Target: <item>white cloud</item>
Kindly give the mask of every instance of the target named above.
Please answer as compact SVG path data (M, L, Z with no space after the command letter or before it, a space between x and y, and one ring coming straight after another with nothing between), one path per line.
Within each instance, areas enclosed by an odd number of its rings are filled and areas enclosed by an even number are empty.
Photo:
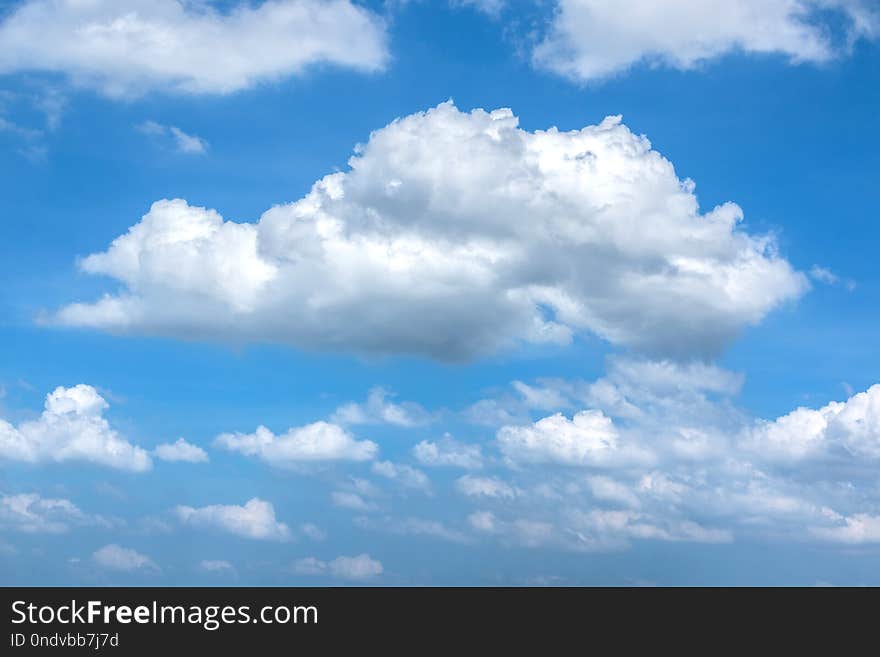
M204 572L214 574L237 576L237 571L233 565L229 562L224 560L202 560L199 564L198 569Z
M447 434L440 440L435 442L429 441L422 441L413 448L413 455L421 464L431 467L441 467L445 466L462 468L468 470L476 470L483 467L483 459L480 445L472 445L459 442Z
M350 161L350 170L325 176L298 202L269 209L257 223L235 223L181 200L161 201L105 251L80 260L82 271L116 278L125 290L92 303L74 303L59 310L53 322L112 331L240 341L275 341L307 348L378 354L419 354L446 360L466 359L521 342L566 343L578 332L594 333L614 344L677 357L716 354L736 333L807 289L807 280L778 255L772 237L749 235L739 225L743 212L732 202L701 214L691 181L678 179L672 164L613 117L578 131L523 131L510 110L460 112L450 103L404 118L374 132Z
M429 413L421 406L412 402L394 403L387 398L391 395L381 387L377 387L370 390L367 400L364 404L350 403L343 405L336 410L332 418L334 422L345 425L374 424L388 424L401 427L409 428L429 423L432 419Z
M853 291L857 286L856 281L849 279L844 280L830 269L817 265L813 265L809 272L811 278L821 283L828 285L837 285L842 283L848 291Z
M452 6L470 7L494 17L500 14L507 4L507 0L449 0Z
M269 0L261 3L237 2L227 11L220 11L209 3L180 0L26 0L0 22L0 73L36 71L66 74L75 85L94 88L111 97L134 97L153 90L191 94L226 94L298 74L315 64L329 64L367 72L381 70L388 59L384 23L374 14L348 0Z
M561 391L548 387L531 386L520 381L515 381L511 384L517 392L522 396L523 402L527 408L551 411L569 407L570 402Z
M92 386L80 384L70 388L58 387L46 397L45 408L38 420L23 422L16 427L0 418L0 458L32 463L77 461L94 463L108 467L137 472L149 470L152 464L149 454L143 449L129 443L114 429L102 415L108 404Z
M839 277L829 269L816 265L810 268L810 276L817 281L826 284L833 285L839 282Z
M176 126L169 126L161 124L151 120L148 120L138 126L138 129L146 134L158 139L167 139L169 143L173 145L176 150L185 154L204 154L208 148L208 143L200 137L188 134Z
M357 511L366 512L371 511L375 509L375 505L364 500L362 496L356 493L349 491L335 491L331 493L331 500L334 505L338 507Z
M462 532L447 526L440 521L413 517L408 517L400 519L389 516L378 518L370 518L362 516L354 519L355 525L363 529L382 531L397 535L416 536L424 537L462 544L470 543L470 538Z
M604 549L620 541L631 539L674 541L686 541L708 543L724 543L732 541L732 533L723 529L705 528L692 521L672 521L650 516L637 511L627 510L592 510L588 512L575 511L570 514L571 520L570 530L586 549Z
M328 575L336 578L357 581L374 579L384 572L381 562L372 558L367 554L361 554L353 557L341 556L329 562L322 561L314 557L309 557L299 560L293 564L293 573L309 576Z
M549 33L534 50L533 59L537 65L580 81L602 80L640 64L687 70L730 53L773 54L785 56L793 63L821 63L836 57L857 39L876 37L880 32L880 13L866 0L663 0L625 0L611 4L602 0L559 0ZM845 33L835 40L832 26L840 22Z
M471 475L466 475L456 480L455 485L456 489L467 497L486 497L493 498L512 499L516 497L517 491L511 486L505 482L497 478L491 477L478 477Z
M305 536L311 540L318 542L325 540L327 536L325 532L313 523L305 523L300 526L300 532Z
M123 547L116 544L109 544L93 552L92 559L98 565L109 570L126 571L135 571L139 570L156 571L160 569L152 559L132 549Z
M198 463L207 462L209 458L206 452L201 448L188 442L184 438L180 438L173 443L158 445L154 451L156 457L163 460L175 462L179 461L193 463Z
M471 527L479 532L492 533L496 531L497 525L497 520L493 513L486 511L475 511L468 516L467 520Z
M236 451L248 456L255 456L270 464L278 466L290 466L299 464L334 461L365 461L373 459L378 453L378 446L370 440L358 441L346 430L336 425L324 422L318 422L289 430L278 437L265 427L261 426L252 434L222 434L216 440L214 444L230 451Z
M875 472L880 453L880 385L817 409L800 408L773 420L756 420L731 402L742 384L742 376L710 365L611 357L606 376L592 383L557 383L571 401L581 401L593 407L570 418L557 414L533 423L506 426L498 431L497 446L512 468L502 477L471 478L461 483L474 491L473 499L484 503L494 490L515 491L499 509L477 509L467 518L471 529L506 544L579 550L623 549L640 540L723 542L740 535L756 538L818 539L841 543L880 543ZM577 468L550 468L546 466L577 464Z
M782 459L790 462L811 457L830 457L835 451L847 454L849 459L880 460L880 383L849 398L846 402L832 402L817 410L802 407L772 421L761 422L750 432L745 440L746 445L767 457Z
M232 505L214 505L198 508L179 506L174 510L176 516L182 523L200 528L212 528L250 539L286 541L292 536L289 527L276 519L273 504L254 497L242 506Z
M850 544L880 543L880 516L859 513L849 517L842 517L831 527L812 527L812 533L821 539L836 542Z
M37 494L0 495L0 528L29 533L64 533L72 526L90 525L100 522L100 518L93 518L84 513L70 501L66 499L43 498Z
M641 504L637 495L625 484L619 482L609 477L597 475L588 478L587 482L594 497L599 500L618 503L630 507L639 507Z
M600 411L590 410L576 413L570 420L561 414L552 415L526 426L507 426L500 429L497 436L499 447L503 454L513 462L552 463L567 465L583 465L600 463L609 459L618 452L618 432L612 421Z
M394 463L389 461L376 461L371 467L371 471L375 474L397 482L404 487L430 493L431 487L430 478L422 471L405 464Z

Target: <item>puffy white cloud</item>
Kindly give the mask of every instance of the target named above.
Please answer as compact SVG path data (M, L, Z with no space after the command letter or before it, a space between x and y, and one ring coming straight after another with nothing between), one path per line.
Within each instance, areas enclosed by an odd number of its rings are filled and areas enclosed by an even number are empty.
M73 526L94 524L101 519L89 517L70 501L66 499L44 498L37 494L0 495L0 528L29 533L63 533Z
M611 4L601 0L559 0L549 33L532 53L535 64L580 81L600 80L625 71L635 65L665 66L685 70L694 68L702 63L731 53L774 54L785 56L794 63L809 62L820 63L833 58L859 38L880 35L880 14L869 0L663 0L625 0ZM844 34L834 39L834 23L842 24Z
M827 457L841 451L852 457L875 460L880 458L880 383L849 398L846 402L832 402L817 410L801 407L775 420L759 422L744 441L749 447L765 456L783 460L792 461L810 457Z
M361 554L353 557L341 556L329 562L322 561L314 557L309 557L296 561L292 567L294 573L307 576L329 575L336 578L356 581L373 579L382 574L384 570L381 562L372 558L367 554Z
M517 491L507 483L500 479L493 477L479 477L471 475L466 475L456 480L455 485L456 489L466 496L473 497L506 498L511 499L517 496Z
M378 454L378 446L370 440L358 441L348 432L337 425L325 422L317 422L301 427L289 429L284 435L276 436L267 427L259 426L253 434L222 434L214 441L217 446L249 456L255 456L272 465L279 466L293 466L297 464L336 461L364 461L373 459Z
M388 424L401 427L409 428L429 423L432 419L429 413L421 406L411 402L395 403L389 400L389 392L380 387L376 387L370 391L366 402L362 404L354 403L345 404L337 409L332 417L333 421L343 425L374 424Z
M242 506L232 505L211 505L199 508L187 506L179 506L174 509L175 516L184 524L200 528L212 528L250 539L285 541L291 537L291 531L286 524L277 520L273 504L254 497Z
M778 254L772 237L747 234L739 225L743 211L731 202L701 214L691 181L678 179L672 164L614 117L576 131L523 131L510 110L461 112L449 102L428 111L405 117L375 132L350 160L350 170L325 176L299 201L267 210L256 224L226 221L216 212L175 200L156 201L149 212L106 250L80 260L82 271L116 278L125 289L90 303L75 303L62 308L52 319L64 325L205 339L275 341L308 348L367 353L411 353L449 360L469 358L520 342L565 343L577 332L591 332L615 344L677 357L716 354L736 333L807 289L807 279Z
M383 477L397 482L405 488L420 490L424 492L430 492L431 488L431 482L427 475L422 471L405 464L394 463L389 461L376 462L372 465L371 470L373 473Z
M17 427L0 419L0 458L34 463L78 461L94 463L108 467L137 472L149 470L152 464L149 454L143 449L129 443L114 429L102 415L108 404L92 386L80 384L70 388L58 387L46 397L45 409L38 419L20 423Z
M556 463L566 465L583 465L600 463L608 460L618 454L618 432L612 421L600 411L589 410L576 413L571 420L559 413L546 417L528 426L507 426L500 429L497 436L498 445L503 454L513 462L534 463Z
M184 0L25 0L0 21L0 73L39 71L66 74L75 84L94 88L111 97L136 96L152 90L192 94L226 94L301 73L309 66L325 63L363 71L379 71L388 59L383 21L374 14L348 0L270 0L258 3L239 1L223 12L209 3Z
M431 467L441 467L445 466L462 468L468 470L476 470L482 468L483 464L482 452L480 446L458 442L447 433L441 440L435 442L431 441L422 441L415 446L412 451L413 455L421 464Z
M139 570L158 571L159 567L153 560L133 549L123 547L116 544L109 544L93 552L92 559L98 565L109 570L126 571L135 571Z
M193 463L198 463L207 462L209 458L206 452L201 448L188 442L184 438L180 438L173 443L158 445L154 451L156 457L163 460L175 462L179 461Z

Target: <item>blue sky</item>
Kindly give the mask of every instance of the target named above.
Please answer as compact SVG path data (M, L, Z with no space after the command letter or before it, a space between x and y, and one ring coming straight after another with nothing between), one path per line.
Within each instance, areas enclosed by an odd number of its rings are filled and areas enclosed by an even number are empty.
M880 502L875 473L880 455L877 240L874 191L880 165L878 15L872 2L725 2L706 13L691 1L608 3L591 0L540 2L249 3L30 0L7 3L0 11L0 574L5 584L877 584ZM295 10L305 5L324 13L314 26Z

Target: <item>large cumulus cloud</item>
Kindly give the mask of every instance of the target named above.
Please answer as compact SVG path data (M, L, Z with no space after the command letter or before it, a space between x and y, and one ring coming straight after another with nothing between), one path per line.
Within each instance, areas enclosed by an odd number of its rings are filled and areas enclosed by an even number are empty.
M82 270L111 277L124 285L120 293L62 308L54 319L64 325L97 328L119 333L139 333L245 341L275 341L311 348L367 353L411 353L449 360L470 358L518 342L567 342L577 332L592 332L615 344L675 356L713 355L744 326L755 323L780 304L801 294L808 283L777 251L771 237L751 235L739 226L743 211L732 202L701 214L691 181L678 179L672 164L614 117L576 131L523 131L510 110L461 112L449 102L430 110L403 118L373 133L350 160L350 170L325 176L298 202L270 208L256 223L237 223L180 199L155 202L149 212L106 250L82 259Z

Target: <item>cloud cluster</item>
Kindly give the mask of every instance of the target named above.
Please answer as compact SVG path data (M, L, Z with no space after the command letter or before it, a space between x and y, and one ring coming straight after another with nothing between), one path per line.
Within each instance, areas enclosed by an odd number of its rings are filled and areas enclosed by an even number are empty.
M472 530L506 543L585 550L620 549L637 540L718 542L732 540L738 535L852 543L880 542L880 495L873 478L880 458L880 385L817 409L800 408L773 420L754 419L732 402L743 377L711 365L614 357L610 359L607 375L594 382L547 381L536 387L557 393L559 405L588 407L569 416L557 413L537 420L502 426L496 431L496 445L510 469L483 477L464 476L455 483L458 490L480 506L467 517Z
M304 72L310 65L327 64L368 72L383 69L388 57L384 24L378 16L348 0L269 0L259 3L237 1L225 12L208 3L176 0L25 0L0 21L0 74L33 71L65 74L77 85L94 88L111 97L133 97L152 90L191 94L225 94Z
M82 259L82 271L110 276L124 285L122 293L63 307L54 318L63 325L192 338L283 342L306 348L382 354L412 353L447 360L465 359L520 342L567 343L578 331L596 334L614 344L675 356L704 356L717 353L740 330L806 290L807 279L778 254L771 237L750 235L738 226L743 212L732 202L701 214L691 181L678 179L672 164L614 117L576 131L523 131L511 110L461 112L450 101L428 111L405 117L373 133L350 161L350 170L323 177L301 201L268 210L256 224L225 221L218 213L177 200L162 200L105 251Z
M195 527L214 529L251 539L285 541L291 538L291 530L285 523L277 521L273 504L254 497L242 506L234 505L213 505L197 508L186 506L179 506L174 509L175 514L181 523Z
M229 433L219 435L214 444L227 450L258 458L272 465L282 467L302 464L335 461L367 461L373 459L378 453L378 445L368 440L358 441L345 429L335 424L324 422L317 422L289 430L284 434L277 436L264 426L259 426L253 434Z
M664 0L626 0L612 4L601 0L559 0L549 33L533 52L534 64L580 81L602 80L640 64L686 70L730 53L775 54L785 56L794 63L807 62L822 63L837 56L859 38L872 38L880 35L880 11L868 0ZM842 26L842 33L835 38L835 26Z
M80 384L70 388L58 387L46 397L45 408L39 419L20 423L17 427L0 419L0 458L32 463L77 461L93 463L113 468L138 472L149 470L153 464L149 454L143 449L128 442L114 429L102 415L108 404L92 386Z

